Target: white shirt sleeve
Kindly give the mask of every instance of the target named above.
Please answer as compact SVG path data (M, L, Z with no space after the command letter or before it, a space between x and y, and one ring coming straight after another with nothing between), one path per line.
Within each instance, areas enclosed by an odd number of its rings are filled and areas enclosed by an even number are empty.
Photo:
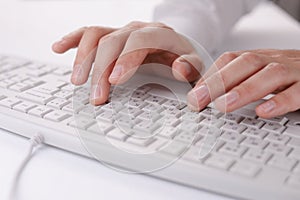
M251 11L261 0L164 0L163 3L156 7L154 14L154 21L162 22L173 28L178 32L188 36L199 42L207 51L211 52L216 49L232 28L241 17Z

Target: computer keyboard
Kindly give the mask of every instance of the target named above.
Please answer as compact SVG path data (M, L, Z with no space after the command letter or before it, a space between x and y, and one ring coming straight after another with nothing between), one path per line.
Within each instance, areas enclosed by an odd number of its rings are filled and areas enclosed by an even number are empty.
M0 127L14 133L28 137L38 133L43 135L47 144L99 160L104 164L118 170L129 172L139 172L188 186L213 192L240 199L271 199L300 200L300 113L296 112L270 119L263 119L256 116L254 108L261 101L253 103L232 113L222 114L210 106L198 113L189 111L184 102L165 94L162 88L151 85L145 85L135 89L125 86L111 87L112 95L107 103L96 107L89 104L89 86L75 87L68 82L72 69L8 56L0 56Z

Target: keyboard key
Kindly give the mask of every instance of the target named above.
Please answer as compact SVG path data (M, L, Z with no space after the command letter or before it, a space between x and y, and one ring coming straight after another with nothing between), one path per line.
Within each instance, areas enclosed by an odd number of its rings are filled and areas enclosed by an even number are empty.
M242 109L239 109L233 112L234 113L235 113L244 117L249 118L255 119L257 117L256 113L254 109L240 108Z
M149 97L145 99L146 102L155 104L159 104L160 105L166 101L166 99L161 97L150 95Z
M247 129L248 128L244 125L238 124L231 122L226 122L224 126L222 126L222 130L231 131L238 133L242 133L243 131Z
M286 156L292 149L292 148L281 144L275 143L270 143L265 150L272 153L277 154L284 155Z
M194 144L198 142L199 140L203 138L204 137L196 133L190 134L192 133L188 132L182 131L184 132L180 132L174 139L176 141L177 141L189 144Z
M144 135L148 136L160 127L159 124L148 120L144 120L140 122L135 125L134 125L133 129L137 136L138 135Z
M284 135L277 133L271 133L264 139L269 141L271 142L280 144L285 145L290 139L290 137L286 135Z
M129 117L135 118L142 113L142 110L137 108L129 107L125 108L127 107L123 108L120 112L120 113Z
M257 148L262 149L266 147L268 143L267 141L262 140L258 138L251 137L247 137L241 144L246 146L249 147Z
M179 110L176 108L168 107L170 108L165 108L165 109L162 113L163 115L175 117L180 118L183 114L184 113L180 110Z
M31 70L26 73L28 76L34 77L38 78L43 76L47 74L49 72L47 70L41 69L34 69L36 70Z
M32 86L30 87L35 87L40 85L45 83L44 82L39 80L29 78L29 79L24 80L23 83Z
M74 121L73 119L69 124L68 122L68 125L75 128L83 129L84 130L88 128L94 124L95 124L95 121L90 119L91 118L81 117L76 116Z
M18 100L20 99L12 98L7 98L0 101L0 106L6 107L8 108L12 108L18 104L19 104L23 101Z
M300 160L300 148L298 148L296 149L295 147L289 155L290 158L294 158L298 160Z
M243 157L247 160L256 162L261 163L265 163L269 160L272 155L270 152L267 152L260 149L249 149L245 154Z
M245 124L247 127L251 127L256 129L260 129L265 123L264 121L256 119L250 118L246 118L241 122L244 126Z
M114 126L112 124L108 123L101 122L97 121L98 122L94 125L97 125L99 131L101 131L101 133L106 134L113 129L114 129Z
M292 158L288 158L284 156L280 156L276 155L274 156L269 160L268 164L273 167L274 167L284 170L291 171L296 164L297 162L298 161Z
M15 84L16 84L16 82L11 80L4 80L0 81L0 88L7 88Z
M142 108L144 110L150 112L155 112L160 113L164 110L162 106L158 104L155 104L150 103L146 104L146 106Z
M293 187L297 189L299 189L300 187L300 175L293 175L289 177L287 183L288 185Z
M57 98L54 99L47 103L47 106L51 107L55 109L60 109L58 110L62 109L62 108L70 103L68 100Z
M206 118L210 118L217 119L223 115L221 112L215 109L208 107L206 108L200 112L200 115L204 116Z
M246 138L245 136L238 133L234 132L225 131L221 136L220 139L233 143L239 144L240 142Z
M26 91L26 92L19 94L17 97L21 99L36 103L45 105L46 104L51 101L51 100L55 98L51 95L41 93L34 91Z
M26 113L30 110L36 107L38 105L28 102L23 102L13 107L13 109L21 112Z
M154 122L161 118L162 116L155 112L142 111L142 113L137 117L142 120L150 121Z
M264 130L277 133L281 133L287 128L285 127L280 124L271 122L267 122L262 128Z
M205 118L197 113L191 112L186 112L182 117L181 119L184 121L188 121L196 123L198 123L204 119Z
M162 122L162 126L168 126L175 127L180 124L180 120L178 118L169 116L170 117L164 116L160 121Z
M0 100L5 99L7 97L4 95L0 94Z
M299 138L300 140L300 127L287 127L287 128L284 132L283 134L286 135L290 135L288 136Z
M68 104L62 108L62 110L73 114L76 114L86 106L82 105L82 106L75 104L74 106L73 103L70 103Z
M291 139L288 143L287 145L291 147L300 148L300 139L298 138L291 138Z
M71 117L71 115L64 113L66 112L60 111L53 111L55 112L51 112L45 115L44 118L55 122L59 122L64 120L70 117Z
M181 102L174 100L167 100L167 101L163 103L163 106L168 108L172 108L179 109L179 110L185 107L185 104Z
M212 126L220 128L221 127L226 123L224 120L220 119L217 118L212 116L213 117L208 117L201 121L200 124L200 125L205 126Z
M23 83L19 83L15 84L8 88L10 89L17 92L22 92L32 88L30 85Z
M296 167L294 167L293 172L300 175L300 164L299 161ZM298 158L298 160L299 160L299 159Z
M268 122L275 123L279 124L283 126L284 125L289 121L286 117L279 116L277 117L267 119L259 118L260 119Z
M219 151L220 152L231 155L231 156L240 157L247 151L247 147L242 146L238 144L228 143L227 143L221 147Z
M60 68L55 70L54 72L53 70L53 73L60 76L64 76L69 74L72 73L72 70L62 67L60 67Z
M255 177L258 173L260 171L260 167L257 165L253 163L242 161L238 161L240 162L235 163L231 169L229 170L232 172L236 174L248 177Z
M37 106L39 107L36 107L32 109L29 111L27 112L31 115L33 115L41 118L45 116L47 114L53 111L52 109L42 106Z
M253 137L257 138L262 139L266 137L267 134L268 136L268 132L264 130L253 128L249 128L245 130L242 134L246 136Z
M111 111L104 111L102 112L98 115L96 119L100 121L104 121L109 123L113 123L115 120L117 116L116 117L116 113L114 113Z
M213 155L209 157L205 162L206 165L217 168L224 170L228 170L230 166L234 163L234 159L233 159L230 157L229 157L222 155Z
M132 134L130 133L125 133L118 129L114 129L110 131L109 131L106 136L109 138L115 139L117 140L124 141Z
M146 147L153 143L156 140L152 137L153 138L143 138L132 136L130 136L126 141L129 143L139 146L144 147Z
M162 153L171 155L177 157L178 157L182 155L187 151L189 146L188 146L184 143L173 141L171 143L162 149L161 150Z
M135 99L130 99L126 106L132 107L136 108L141 109L147 105L144 101Z
M200 125L196 123L187 122L183 122L179 124L178 127L181 130L192 134L198 132L201 127Z
M234 113L229 113L225 114L222 118L223 119L226 121L233 122L238 124L239 123L243 120L243 117Z
M72 97L73 93L69 91L65 91L64 90L57 92L54 96L59 98L68 100L69 99Z
M48 84L43 84L45 85L38 86L38 87L33 89L33 91L38 92L45 94L53 95L59 91L60 90L56 87L52 85Z
M156 134L165 138L172 139L179 133L179 130L176 128L168 126L164 126L163 128L159 128L156 132Z

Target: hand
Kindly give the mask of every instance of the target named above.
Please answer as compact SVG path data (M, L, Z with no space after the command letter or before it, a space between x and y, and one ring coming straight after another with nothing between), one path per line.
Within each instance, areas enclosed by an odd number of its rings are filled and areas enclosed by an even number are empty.
M199 81L192 91L188 95L189 106L194 110L201 110L211 102L215 100L215 104L218 109L223 112L230 112L242 107L250 103L258 100L272 93L277 93L271 99L257 106L256 111L257 115L264 118L269 118L282 115L300 109L300 50L256 50L245 52L243 51L226 53L220 57L210 69ZM217 82L219 86L215 86Z
M160 23L153 23L133 22L123 27L118 29L103 27L84 27L64 37L59 41L53 44L53 50L57 53L63 53L72 48L78 47L78 49L74 64L71 82L76 85L84 84L87 80L94 62L94 68L92 74L91 103L97 105L107 102L111 84L119 84L123 83L130 78L140 65L146 63L158 63L167 65L172 67L172 71L175 77L179 80L186 81L195 81L200 76L199 72L202 68L202 64L193 47L187 40L165 25Z

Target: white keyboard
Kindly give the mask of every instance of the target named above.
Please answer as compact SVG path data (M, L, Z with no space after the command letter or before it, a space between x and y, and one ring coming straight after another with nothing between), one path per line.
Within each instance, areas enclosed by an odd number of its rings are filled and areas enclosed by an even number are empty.
M113 97L104 105L95 107L89 104L89 92L88 87L74 87L68 82L71 72L70 68L64 68L12 57L0 56L0 128L28 137L38 133L43 135L47 144L99 160L108 166L118 170L143 173L181 184L237 198L248 199L271 199L300 200L300 112L295 112L284 116L266 120L258 118L253 109L258 102L249 105L237 111L225 115L211 108L207 108L199 113L190 112L184 103L165 95L161 89L149 86L144 86L134 90L123 86L112 89Z

